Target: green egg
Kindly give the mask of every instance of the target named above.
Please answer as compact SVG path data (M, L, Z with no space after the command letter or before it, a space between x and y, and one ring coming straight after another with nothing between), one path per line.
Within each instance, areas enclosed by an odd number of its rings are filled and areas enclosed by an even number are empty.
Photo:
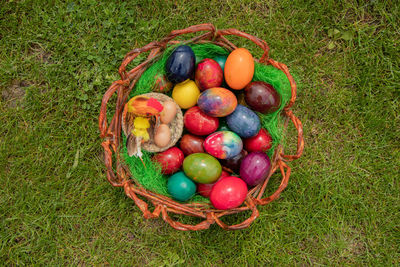
M196 190L196 186L194 182L190 179L182 172L177 172L168 179L167 186L168 191L172 196L175 199L181 201L186 201L192 197L195 194Z
M183 169L186 175L197 183L201 183L206 184L215 182L220 176L222 171L222 167L217 159L210 155L205 153L195 153L186 157L183 163Z

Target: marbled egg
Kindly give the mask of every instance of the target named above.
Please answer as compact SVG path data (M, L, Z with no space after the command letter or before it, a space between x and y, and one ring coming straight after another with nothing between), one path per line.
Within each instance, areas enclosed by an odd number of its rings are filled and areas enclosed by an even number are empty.
M240 175L241 179L245 181L249 186L254 186L264 181L268 175L270 170L271 164L269 157L265 153L261 152L251 152L242 160L240 168Z
M254 60L251 54L247 49L243 48L237 48L229 54L225 64L224 73L225 80L230 88L237 90L243 89L247 84L251 82L254 72Z
M206 58L199 62L197 65L195 73L195 81L198 87L201 91L203 91L210 88L217 87L221 86L223 79L223 72L220 66L215 60L208 58Z
M185 45L181 45L176 48L171 54L168 58L165 66L165 70L167 75L168 80L174 83L179 83L184 81L192 76L194 72L195 68L195 56L193 50L189 46Z
M226 159L234 157L240 153L243 147L243 144L241 139L238 135L233 132L229 131L219 131L221 132L216 132L208 136L205 140L203 145L206 152L215 157L221 159Z
M208 115L214 117L223 117L228 115L232 113L235 109L237 105L237 101L236 97L232 92L227 89L220 87L216 87L208 89L201 93L197 101L197 103L201 110Z
M260 128L260 120L257 114L245 106L238 104L234 112L227 117L227 123L229 128L240 136L244 138L248 138L254 136L259 132Z
M188 156L184 159L183 165L183 169L186 175L193 180L198 183L212 183L216 181L221 176L222 168L218 160L210 155L205 153L195 153Z

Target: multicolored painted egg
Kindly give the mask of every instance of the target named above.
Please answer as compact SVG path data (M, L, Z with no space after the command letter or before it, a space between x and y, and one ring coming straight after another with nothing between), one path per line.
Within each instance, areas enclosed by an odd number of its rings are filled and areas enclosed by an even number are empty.
M181 45L176 48L171 54L168 58L165 66L165 70L167 75L168 80L174 83L180 83L192 77L195 69L195 56L193 50L189 46L185 45Z
M197 103L201 110L208 115L214 117L223 117L228 115L232 113L235 109L237 105L237 101L236 97L232 92L227 89L220 87L216 87L208 89L201 93L197 101Z
M186 111L186 112L183 119L185 128L191 133L197 135L207 135L212 133L218 128L219 122L218 118L212 117L207 115L203 112L202 112L198 106L195 106Z
M186 201L192 197L195 194L196 190L196 184L190 179L182 172L179 172L173 175L168 179L167 186L168 193L175 199L181 201Z
M254 60L251 54L247 49L243 48L237 48L229 54L225 64L224 73L225 80L230 88L237 90L243 89L246 85L250 83L253 77L254 73Z
M225 177L217 182L213 187L210 194L210 200L213 205L216 209L225 210L235 208L239 206L243 203L246 198L248 190L246 183L238 177L229 176L231 177Z
M193 180L198 183L212 183L216 181L220 177L222 170L222 168L218 160L210 155L205 153L195 153L188 156L184 159L183 165L183 169L186 175Z
M264 114L271 113L279 109L281 102L281 97L273 87L273 86L269 84L262 81L255 81L247 85L245 89L245 99L247 104L254 110L260 112Z
M172 97L177 104L183 109L187 109L196 105L197 100L200 94L200 91L194 81L188 79L188 80L185 81L175 85L175 86L172 93Z
M238 104L234 112L227 117L227 123L230 129L236 133L240 136L244 138L249 138L256 135L259 131L261 126L260 125L260 120L256 113L246 107L242 105Z
M241 138L233 132L229 131L219 131L221 132L216 132L208 136L205 140L203 145L206 152L215 157L221 159L226 159L234 157L242 151L243 145Z
M254 186L259 184L265 180L269 173L270 168L271 164L269 157L265 153L261 152L251 152L242 160L240 170L240 175L241 179L245 181L248 186Z
M217 87L221 86L223 79L223 72L220 66L215 60L208 58L206 58L199 62L197 65L195 73L195 81L200 90L203 91L210 88Z
M224 70L225 65L227 58L227 56L218 56L213 59L220 65L220 66L223 72Z

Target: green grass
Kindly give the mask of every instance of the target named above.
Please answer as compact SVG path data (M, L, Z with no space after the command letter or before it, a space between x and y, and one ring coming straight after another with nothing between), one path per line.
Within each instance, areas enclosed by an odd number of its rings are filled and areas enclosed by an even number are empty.
M400 109L400 50L399 45L400 5L395 1L350 1L343 3L332 1L305 3L301 1L236 1L159 1L155 3L148 1L91 1L62 3L57 1L6 1L0 5L0 85L2 92L0 103L0 262L5 265L83 264L98 265L214 265L218 266L245 265L398 265L400 261L400 184ZM97 121L102 96L112 81L118 79L117 70L125 54L132 49L161 38L172 30L204 22L214 23L217 28L237 28L266 40L271 48L270 57L287 64L299 83L298 99L293 109L303 122L306 146L303 158L290 164L293 172L289 185L278 200L260 209L260 216L250 228L240 231L226 232L215 226L203 232L178 232L160 220L144 220L139 211L120 189L111 188L105 178ZM260 51L244 40L232 38L237 45L245 46L259 57ZM246 214L239 214L225 220L230 223L245 219ZM270 186L277 186L279 177L274 175ZM177 217L181 220L194 223L195 219ZM295 150L291 139L289 152Z

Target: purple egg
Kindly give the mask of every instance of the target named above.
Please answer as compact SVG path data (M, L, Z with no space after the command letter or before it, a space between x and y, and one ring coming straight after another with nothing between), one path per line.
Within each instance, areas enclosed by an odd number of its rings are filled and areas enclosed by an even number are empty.
M240 178L244 180L247 184L247 185L251 187L259 184L265 180L268 175L270 170L271 164L269 157L265 153L261 152L251 152L242 160L240 168Z

